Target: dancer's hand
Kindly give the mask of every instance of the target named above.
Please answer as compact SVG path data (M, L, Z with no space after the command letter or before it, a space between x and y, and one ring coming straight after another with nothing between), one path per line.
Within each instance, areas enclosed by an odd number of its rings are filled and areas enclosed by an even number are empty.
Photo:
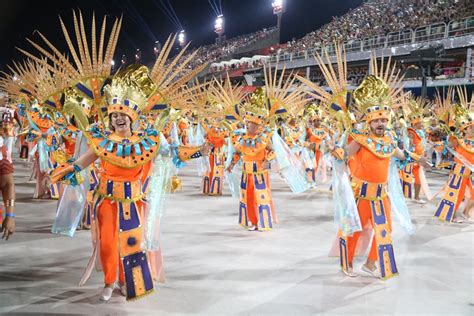
M264 170L266 170L270 169L271 165L269 161L268 160L264 160L262 166Z
M234 166L235 165L231 163L228 167L227 166L226 172L231 173L232 173L232 171Z
M201 154L204 156L208 156L210 153L213 147L214 146L210 143L205 143L201 148Z
M15 230L15 222L13 217L5 217L2 223L1 232L3 232L2 239L8 240L10 236L14 234Z
M421 157L418 162L419 165L426 169L431 169L433 167L431 163L429 163L427 159L425 157Z
M332 139L330 139L326 141L326 144L329 150L332 151L335 149L336 145L335 146L335 141Z

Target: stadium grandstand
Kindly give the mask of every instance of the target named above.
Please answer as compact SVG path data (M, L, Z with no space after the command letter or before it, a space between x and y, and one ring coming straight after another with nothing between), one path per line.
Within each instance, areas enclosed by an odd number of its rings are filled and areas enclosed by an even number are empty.
M265 29L252 34L244 35L216 44L201 47L192 66L210 63L202 75L206 77L217 76L228 73L233 80L241 80L251 86L258 86L263 76L262 69L263 64L270 63L276 67L291 69L322 85L324 81L314 56L326 47L333 52L334 42L342 42L348 55L348 73L350 82L357 85L369 71L369 58L373 52L380 56L391 56L405 76L404 86L418 95L422 92L422 83L426 83L426 95L432 95L437 87L456 84L472 85L474 77L473 65L474 29L474 2L469 0L374 0L367 1L322 27L307 34L301 38L285 43L278 43L278 31L276 27Z

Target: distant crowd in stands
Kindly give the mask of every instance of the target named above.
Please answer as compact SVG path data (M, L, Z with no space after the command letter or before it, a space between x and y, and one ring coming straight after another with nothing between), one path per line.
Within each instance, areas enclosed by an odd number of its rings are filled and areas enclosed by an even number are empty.
M302 39L290 41L285 49L277 53L293 53L303 51L309 48L326 45L335 41L340 42L344 42L356 39L362 39L399 30L411 29L437 22L447 22L469 16L474 14L474 0L375 0L365 3L340 17L334 17L332 21L321 28L306 35Z
M226 56L230 56L240 50L253 44L258 41L267 37L276 30L275 28L267 29L265 28L261 30L253 33L240 36L218 43L204 46L192 49L181 57L180 62L185 59L197 49L200 50L189 65L190 70L207 63L210 63L224 59Z
M385 35L391 32L412 29L438 22L447 22L463 18L474 14L474 0L372 0L365 3L340 17L334 17L332 21L321 28L306 35L301 39L289 41L287 47L273 51L277 54L301 52L308 49L329 44L335 42L345 42L357 39L362 39L378 35ZM218 43L200 47L198 53L188 67L193 68L201 65L230 59L233 54L257 41L267 37L276 29L272 28L241 36ZM248 63L226 66L226 70L237 68L257 67L262 65L260 61L254 64ZM356 83L364 76L355 73L353 78ZM182 61L197 49L193 49L181 57Z

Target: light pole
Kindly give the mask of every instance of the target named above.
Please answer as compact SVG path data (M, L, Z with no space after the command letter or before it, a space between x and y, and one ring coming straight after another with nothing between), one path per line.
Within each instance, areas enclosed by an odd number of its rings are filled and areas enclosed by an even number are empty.
M223 15L221 14L222 15L218 15L215 21L214 27L214 32L218 35L217 42L217 43L221 43L223 40L223 35L225 31L225 20Z
M281 26L281 22L282 16L286 9L286 5L285 0L273 0L272 4L273 10L273 14L277 15L277 23L278 35L278 39L280 42Z

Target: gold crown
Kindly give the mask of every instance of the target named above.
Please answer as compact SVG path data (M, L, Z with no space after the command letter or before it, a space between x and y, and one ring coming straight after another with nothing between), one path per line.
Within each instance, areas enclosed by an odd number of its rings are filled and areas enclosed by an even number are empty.
M324 113L321 107L315 103L310 103L305 110L305 116L313 120L316 119L322 119Z
M424 115L424 109L427 105L427 101L423 98L420 97L416 98L416 99L410 96L406 100L405 104L407 108L407 115L406 115L408 119L412 125L422 122Z
M364 114L367 122L381 118L390 119L392 101L390 95L390 88L386 82L379 78L373 75L368 75L358 88L354 90L353 95L355 101L358 107L360 112Z
M262 125L269 115L269 111L267 107L268 98L267 98L264 90L261 87L256 89L256 90L250 97L249 102L245 106L245 112L244 119L257 124Z
M149 76L147 67L134 64L118 72L113 78L111 83L104 88L105 93L108 104L107 111L109 115L114 112L119 112L127 115L134 121L138 119L147 105L147 101L148 99L156 89L156 86Z

